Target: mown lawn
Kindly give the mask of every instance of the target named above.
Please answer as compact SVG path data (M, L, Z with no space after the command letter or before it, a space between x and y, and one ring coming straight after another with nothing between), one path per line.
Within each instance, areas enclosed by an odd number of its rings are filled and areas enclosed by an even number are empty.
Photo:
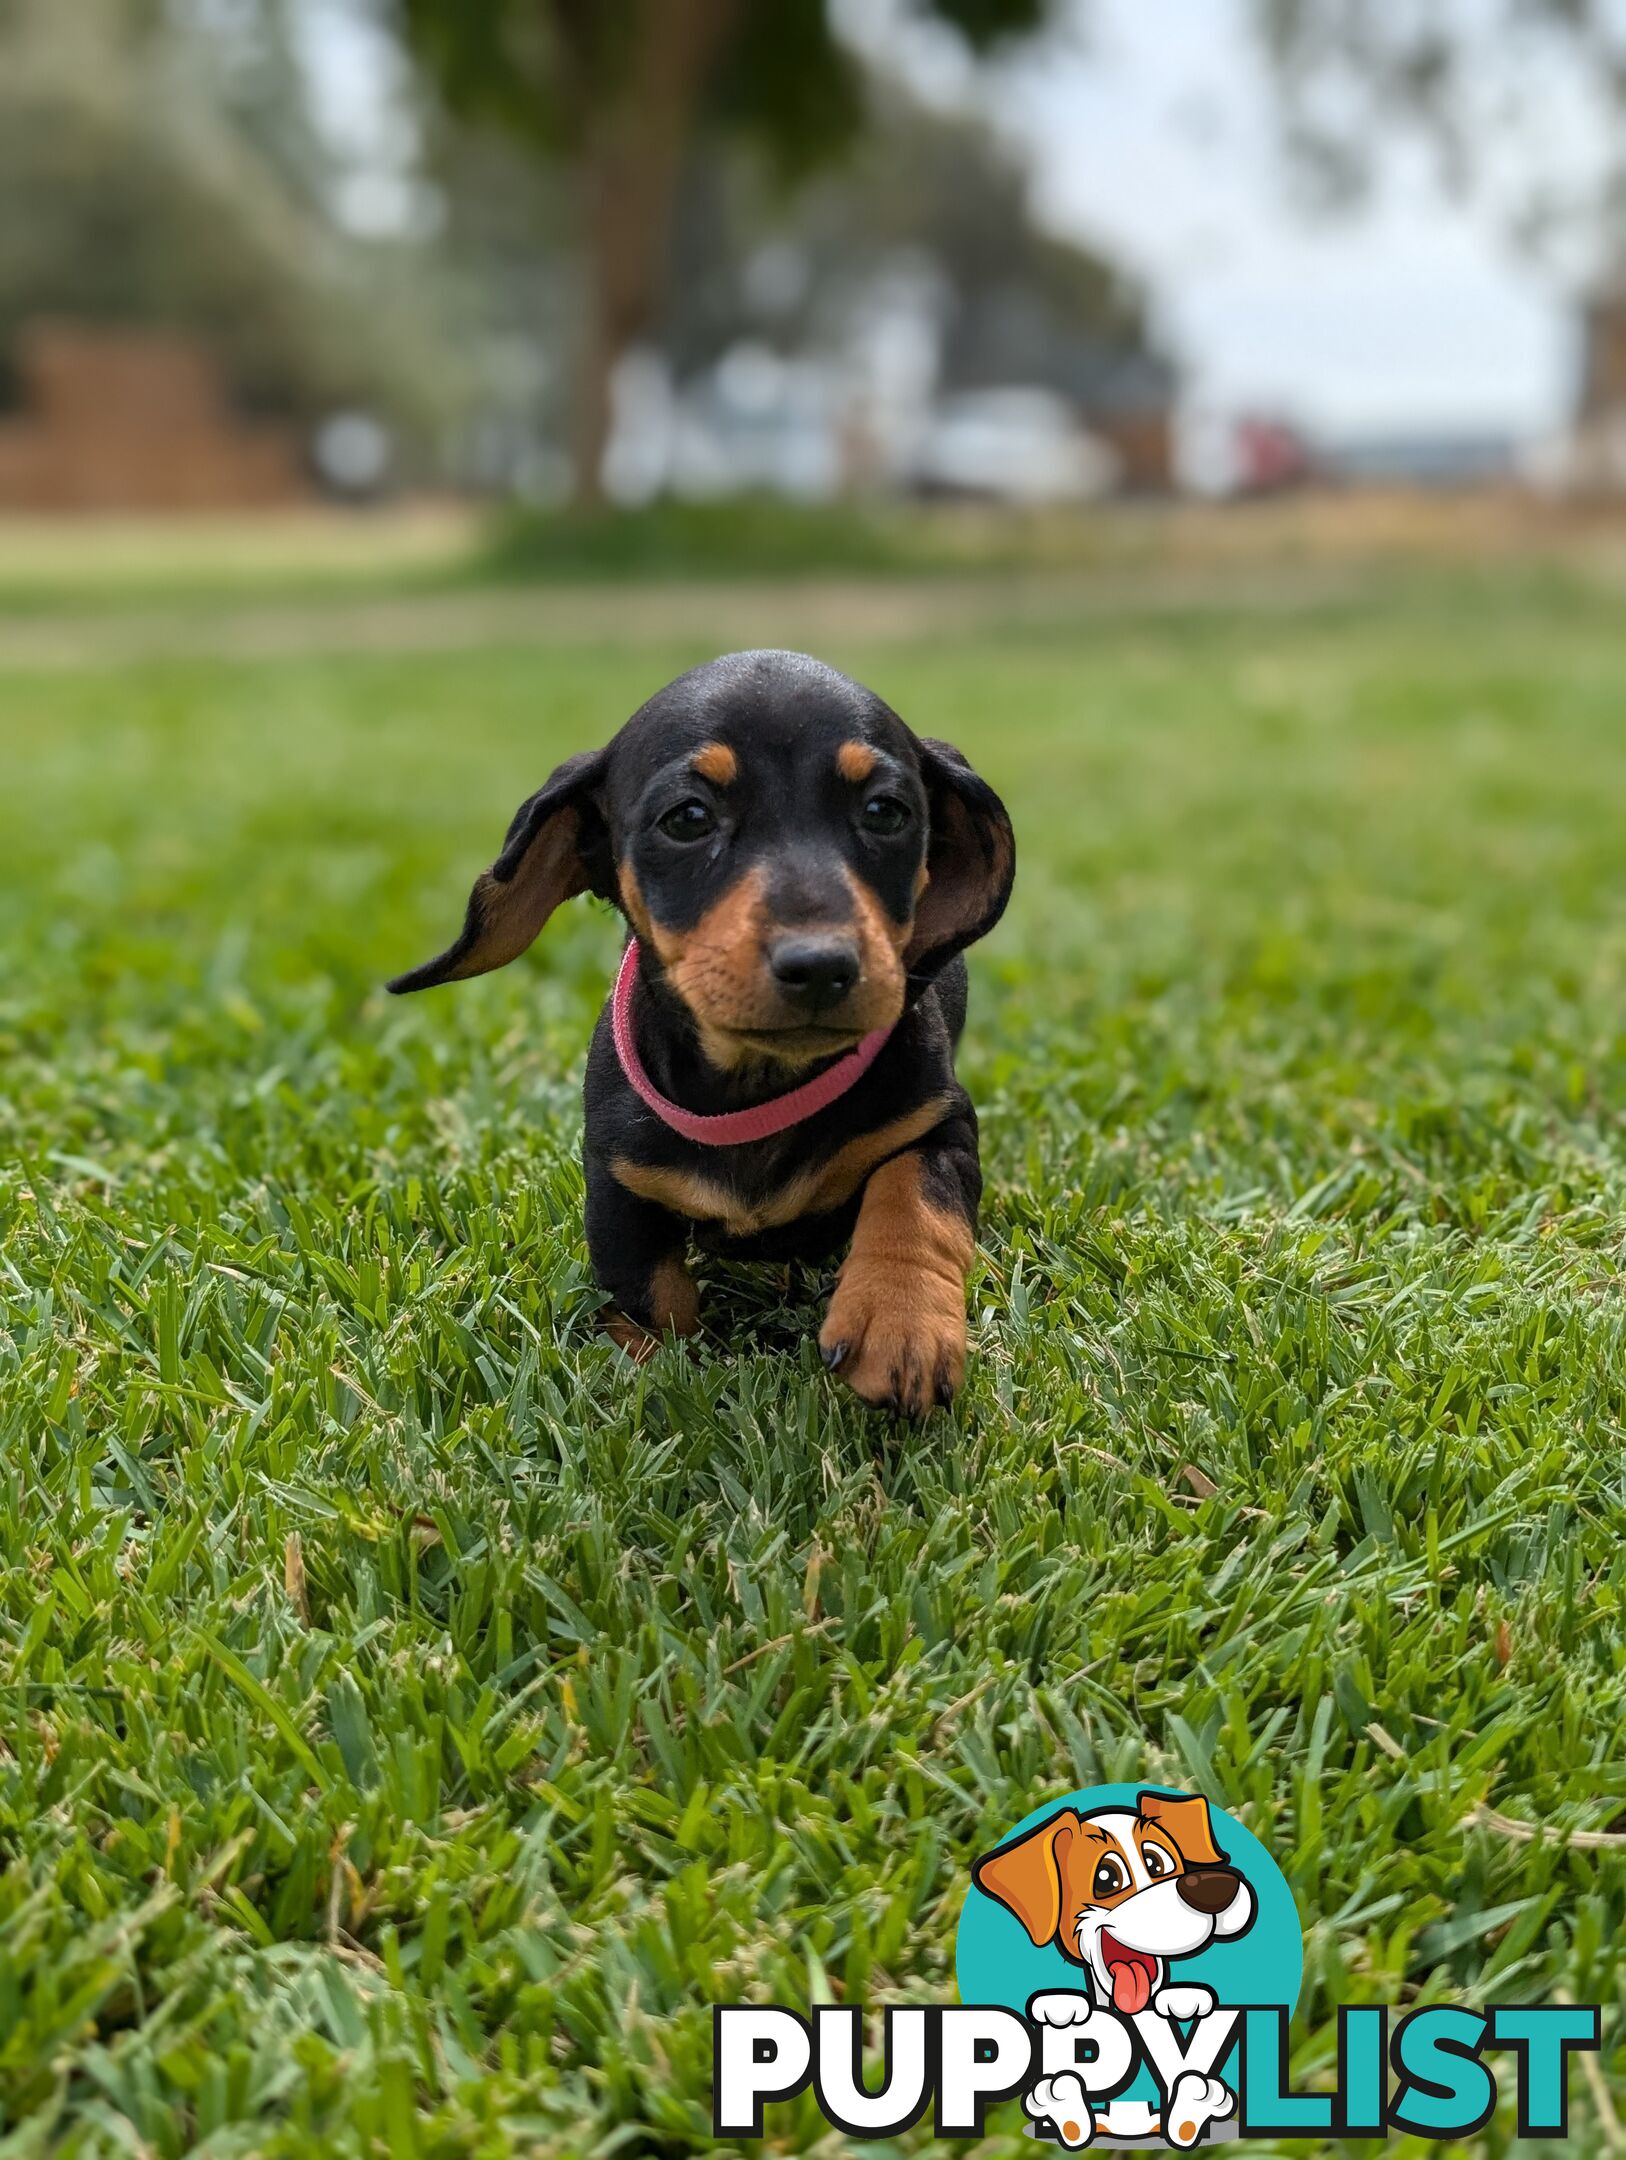
M441 944L519 796L711 644L700 598L692 637L573 647L0 668L0 1840L0 2153L684 2153L708 2146L711 2000L946 1999L967 1860L1052 1792L1122 1777L1195 1784L1241 1815L1281 1859L1309 1929L1295 2074L1328 2072L1339 2001L1572 1996L1606 2005L1605 2080L1621 2092L1616 2016L1626 1989L1626 1295L1626 650L1619 597L1504 570L1289 612L1158 613L832 647L921 729L958 740L1008 796L1023 850L1013 912L976 959L965 1071L982 1110L989 1184L969 1390L953 1414L911 1431L859 1413L816 1359L820 1282L714 1275L704 1348L634 1369L597 1334L579 1222L578 1074L617 943L614 919L579 903L521 966L402 1006L377 983ZM768 2116L779 2150L843 2149L805 2101ZM1596 2090L1576 2075L1577 2150L1604 2150Z

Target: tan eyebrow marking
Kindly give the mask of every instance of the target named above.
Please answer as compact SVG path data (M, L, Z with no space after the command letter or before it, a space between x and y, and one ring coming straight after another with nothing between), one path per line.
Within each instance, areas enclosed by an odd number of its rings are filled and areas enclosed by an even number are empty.
M872 775L878 763L876 752L869 745L856 741L845 741L838 749L836 763L841 777L853 784L861 783Z
M703 777L720 786L730 785L738 776L738 762L735 752L726 744L714 741L703 745L691 760L692 768Z

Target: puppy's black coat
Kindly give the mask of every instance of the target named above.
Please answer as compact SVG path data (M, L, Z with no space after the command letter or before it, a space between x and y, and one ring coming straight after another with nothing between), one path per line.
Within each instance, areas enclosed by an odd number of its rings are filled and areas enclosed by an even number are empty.
M701 1115L728 1112L783 1094L884 1025L893 1033L854 1087L808 1120L773 1138L717 1148L684 1139L639 1099L620 1066L607 1005L593 1037L585 1078L587 1234L595 1275L618 1309L611 1328L630 1349L697 1325L697 1296L684 1259L691 1240L738 1257L818 1259L851 1242L820 1338L825 1358L866 1400L917 1415L952 1396L964 1369L964 1296L981 1186L975 1113L952 1068L967 1005L963 950L1000 919L1014 878L1014 837L1001 801L952 746L918 737L870 690L805 655L756 651L724 657L682 676L641 707L604 749L568 759L517 812L497 861L474 885L462 934L446 953L389 985L404 993L484 972L518 957L564 898L590 891L620 909L640 943L633 1032L647 1076L667 1099Z

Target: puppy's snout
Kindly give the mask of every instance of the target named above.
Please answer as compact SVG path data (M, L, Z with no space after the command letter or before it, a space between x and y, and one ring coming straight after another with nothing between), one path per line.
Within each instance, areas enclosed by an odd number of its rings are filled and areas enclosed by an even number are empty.
M1183 1902L1198 1912L1210 1916L1217 1915L1230 1905L1237 1893L1239 1878L1233 1870L1222 1868L1187 1869L1177 1880L1178 1893Z
M768 948L769 967L777 987L785 1002L803 1013L816 1014L830 1010L847 997L859 980L860 960L856 942L844 936L801 934L778 937Z

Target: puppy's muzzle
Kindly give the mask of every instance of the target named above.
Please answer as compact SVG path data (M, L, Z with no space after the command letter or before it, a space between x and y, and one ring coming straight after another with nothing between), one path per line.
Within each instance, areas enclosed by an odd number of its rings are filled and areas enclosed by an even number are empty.
M768 946L768 966L779 995L789 1008L810 1017L830 1012L847 998L860 978L860 956L856 942L846 936L799 934L778 937Z
M1200 1868L1187 1870L1177 1879L1177 1890L1182 1901L1196 1911L1209 1917L1225 1911L1238 1893L1240 1878L1234 1870L1223 1868Z

